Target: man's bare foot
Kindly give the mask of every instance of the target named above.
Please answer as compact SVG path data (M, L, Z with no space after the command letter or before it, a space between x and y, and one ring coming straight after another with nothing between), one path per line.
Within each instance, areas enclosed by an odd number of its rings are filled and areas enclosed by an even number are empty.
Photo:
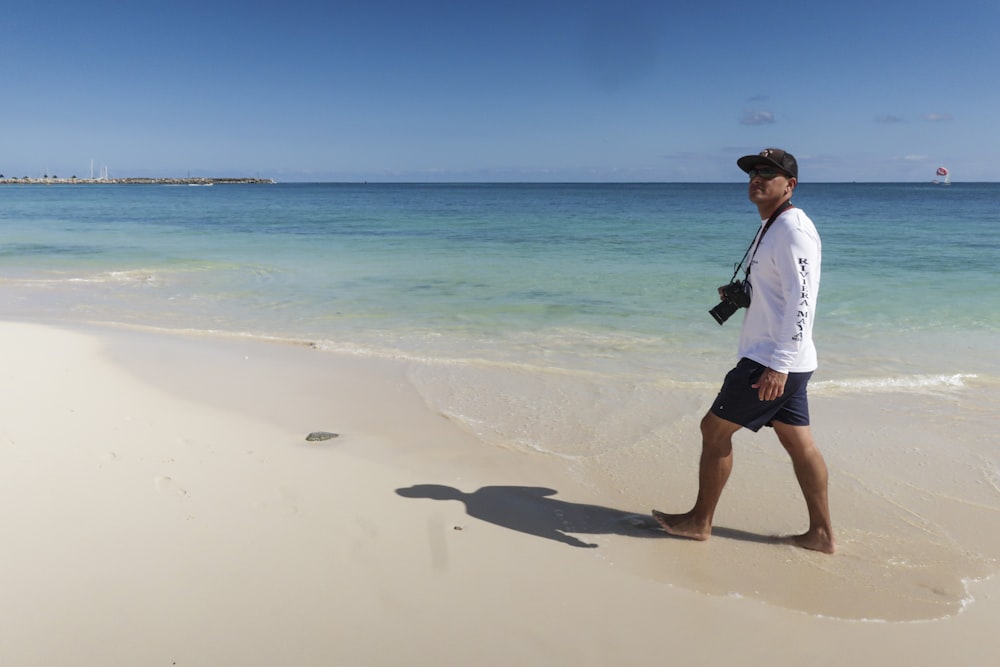
M692 512L681 514L668 514L652 509L652 515L665 532L671 535L699 541L706 541L711 536L711 526L695 520Z
M812 530L804 534L782 538L782 542L791 545L828 554L834 554L836 550L836 545L831 535L825 530Z

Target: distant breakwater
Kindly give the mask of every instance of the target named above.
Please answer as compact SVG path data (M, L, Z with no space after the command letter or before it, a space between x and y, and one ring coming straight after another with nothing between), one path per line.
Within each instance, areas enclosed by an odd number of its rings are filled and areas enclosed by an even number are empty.
M250 178L191 178L144 178L138 177L116 178L99 178L95 179L87 178L14 178L0 177L0 184L27 184L60 185L96 184L100 185L111 184L143 184L166 185L198 185L202 186L220 184L275 184L274 179Z

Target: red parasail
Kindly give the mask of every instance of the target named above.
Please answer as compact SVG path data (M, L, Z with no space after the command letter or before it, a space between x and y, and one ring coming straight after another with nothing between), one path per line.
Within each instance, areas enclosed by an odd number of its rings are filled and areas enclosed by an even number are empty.
M936 174L939 176L947 176L948 174L948 170L944 167L943 166L938 168Z

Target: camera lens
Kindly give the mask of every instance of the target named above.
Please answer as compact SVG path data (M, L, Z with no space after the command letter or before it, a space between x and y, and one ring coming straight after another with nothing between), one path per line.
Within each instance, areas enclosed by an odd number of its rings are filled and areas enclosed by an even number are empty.
M722 301L710 310L709 312L717 322L721 325L731 317L739 308L739 306L729 301Z

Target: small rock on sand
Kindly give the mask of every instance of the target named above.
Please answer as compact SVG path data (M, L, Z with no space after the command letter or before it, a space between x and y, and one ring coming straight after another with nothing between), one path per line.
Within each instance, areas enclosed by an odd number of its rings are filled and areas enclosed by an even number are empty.
M306 436L306 441L312 442L329 440L340 436L336 433L327 432L323 431L316 431L318 432L313 432Z

